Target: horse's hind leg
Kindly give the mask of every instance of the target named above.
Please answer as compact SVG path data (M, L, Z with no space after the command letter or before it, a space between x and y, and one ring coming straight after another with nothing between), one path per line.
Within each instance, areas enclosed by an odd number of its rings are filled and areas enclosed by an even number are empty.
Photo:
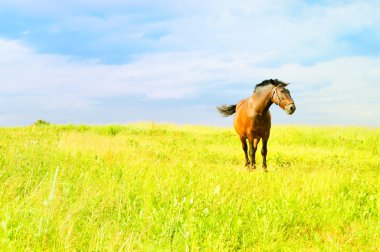
M247 142L246 143L246 138L244 137L240 137L241 142L242 144L242 148L244 152L245 156L246 163L245 166L249 166L250 163L248 157L248 152L247 154L248 149Z
M256 139L249 138L251 139L248 139L250 146L250 152L249 150L251 161L251 166L250 170L253 169L251 168L256 169L256 163L255 156L257 149L258 144L260 140L259 138L254 138Z

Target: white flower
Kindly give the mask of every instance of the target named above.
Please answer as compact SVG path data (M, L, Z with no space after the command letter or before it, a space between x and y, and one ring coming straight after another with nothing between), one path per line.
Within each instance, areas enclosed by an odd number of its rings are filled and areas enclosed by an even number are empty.
M206 207L203 211L204 214L207 215L209 214L209 209L207 208Z
M219 194L221 186L220 188L220 185L217 185L214 191L214 195L215 195Z

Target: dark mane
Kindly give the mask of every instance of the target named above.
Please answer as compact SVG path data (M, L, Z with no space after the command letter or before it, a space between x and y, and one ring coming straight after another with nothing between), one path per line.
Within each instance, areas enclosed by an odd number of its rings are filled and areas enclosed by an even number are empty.
M272 84L276 86L283 84L287 85L285 84L288 84L284 82L277 79L274 79L274 81L273 79L271 83L271 80L265 80L260 83L256 85L254 90L255 92L258 88L266 86ZM272 83L273 82L275 83Z

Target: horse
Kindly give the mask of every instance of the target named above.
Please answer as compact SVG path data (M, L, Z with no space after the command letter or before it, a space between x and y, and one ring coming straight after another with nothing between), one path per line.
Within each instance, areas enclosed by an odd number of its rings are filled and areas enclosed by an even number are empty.
M270 106L274 103L290 115L297 109L288 89L285 87L289 84L277 79L271 79L269 80L265 80L256 85L252 95L234 105L225 105L217 106L217 110L225 117L229 116L235 113L234 122L234 127L240 139L245 156L245 165L248 169L249 172L256 168L255 154L261 138L262 140L262 148L261 152L263 161L262 167L266 173L267 171L267 164L266 160L267 152L267 143L270 135L271 123ZM248 154L247 139L249 144L249 157Z

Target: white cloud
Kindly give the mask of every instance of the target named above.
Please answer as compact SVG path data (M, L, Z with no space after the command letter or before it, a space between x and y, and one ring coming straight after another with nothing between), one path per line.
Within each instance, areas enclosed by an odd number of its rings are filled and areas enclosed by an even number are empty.
M0 84L0 96L3 96L2 102L23 104L18 113L27 113L27 109L58 110L64 109L81 110L92 109L98 99L126 96L140 97L148 99L190 99L199 95L214 92L222 84L228 97L230 90L241 91L242 98L249 95L255 83L267 78L277 78L294 84L289 87L296 102L300 117L295 121L302 123L304 117L312 115L306 122L313 123L330 122L336 124L362 124L373 125L380 124L380 103L378 97L380 89L377 83L380 78L380 58L348 57L324 62L311 66L303 66L296 64L290 64L277 67L259 67L255 61L256 55L184 53L162 53L142 55L129 64L119 65L106 65L99 62L79 61L57 55L40 54L18 41L0 40L0 75L2 76Z
M122 65L106 65L98 62L84 61L77 61L70 58L57 55L40 54L28 47L17 41L0 40L0 75L2 76L0 88L0 93L16 93L34 95L39 95L43 94L47 96L60 93L68 93L85 98L94 98L125 95L142 96L159 99L166 98L181 98L196 95L198 84L205 83L214 77L207 72L208 69L218 69L220 62L205 58L201 55L195 56L189 53L172 53L153 55L148 55L137 58L133 63Z
M327 124L380 125L380 103L378 96L380 89L378 82L380 78L380 57L347 57L320 63L307 67L296 65L286 65L277 70L276 73L284 78L293 80L296 84L288 87L295 92L293 92L298 104L298 112L304 115L309 114L310 119L304 121L308 123ZM302 123L302 116L298 122Z

